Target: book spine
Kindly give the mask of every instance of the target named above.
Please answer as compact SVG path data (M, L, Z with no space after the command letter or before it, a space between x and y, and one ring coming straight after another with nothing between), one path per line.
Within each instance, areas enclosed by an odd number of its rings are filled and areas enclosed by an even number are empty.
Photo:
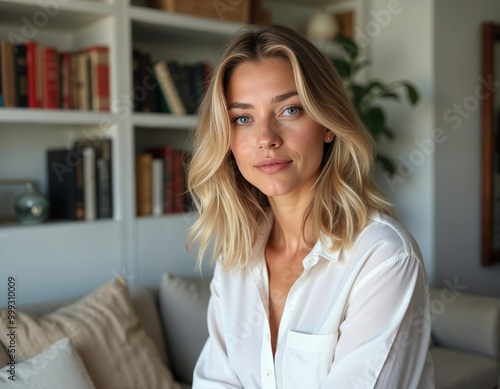
M154 158L152 162L152 213L155 217L164 214L164 162L162 159L158 159Z
M48 188L48 197L50 204L50 218L55 219L77 220L77 208L78 204L77 191L77 179L78 167L82 165L79 163L75 164L70 162L74 161L74 151L65 149L47 150L47 166Z
M113 218L112 178L112 161L111 157L112 153L111 148L111 139L102 139L100 144L96 146L96 161L97 169L96 173L97 189L97 218L101 219L106 218Z
M72 54L69 52L63 52L59 54L60 64L60 94L61 108L66 109L70 109L74 108L73 99L72 89L73 85L71 78L72 74Z
M89 100L90 92L89 80L88 67L88 54L85 52L80 52L76 54L76 91L77 105L78 109L83 110L89 110L90 108Z
M41 51L42 67L42 106L45 108L54 109L59 108L59 92L60 94L59 78L58 53L56 49L51 47L42 47Z
M185 176L183 162L183 152L179 150L174 150L173 155L174 153L173 180L174 202L174 212L177 213L184 212L185 210L184 206L185 186Z
M154 65L155 73L156 77L160 86L161 90L165 97L167 101L168 105L174 114L181 115L186 115L186 109L175 86L174 82L165 62L163 61L159 61Z
M11 43L7 41L1 41L0 48L1 55L0 55L2 64L1 67L2 89L3 101L3 106L11 108L16 107L17 104L15 78L16 80L15 67L15 63L14 52L13 47Z
M109 74L109 49L106 47L100 46L98 47L92 47L87 49L89 57L91 88L90 92L92 101L91 104L92 110L97 111L110 111L110 90L109 85L110 81Z
M17 107L28 107L28 98L27 75L27 69L26 48L26 44L16 44L15 47L16 71L16 79L17 101Z
M95 152L94 147L85 147L83 150L83 165L84 187L84 198L85 220L90 221L96 219L96 179L95 175L96 171Z
M36 42L32 41L28 41L26 44L26 52L27 70L28 104L28 108L37 108L41 107L41 101L39 98L38 84L37 75L37 46Z
M143 153L136 156L136 200L137 216L146 216L152 214L152 155L149 153Z

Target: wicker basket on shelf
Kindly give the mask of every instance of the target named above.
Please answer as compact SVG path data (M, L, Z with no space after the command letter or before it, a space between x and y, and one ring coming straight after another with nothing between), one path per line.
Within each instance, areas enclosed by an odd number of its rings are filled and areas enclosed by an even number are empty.
M250 0L150 0L151 7L164 10L170 12L180 13L209 18L224 21L229 21L243 23L249 23L250 17Z

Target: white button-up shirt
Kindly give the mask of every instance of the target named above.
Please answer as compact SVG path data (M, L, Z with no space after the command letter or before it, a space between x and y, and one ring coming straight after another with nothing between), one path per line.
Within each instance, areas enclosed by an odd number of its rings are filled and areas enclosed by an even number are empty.
M434 388L433 365L428 352L431 327L428 284L419 249L412 236L393 219L374 212L369 223L357 236L352 246L335 251L329 250L319 241L303 261L304 271L289 290L280 324L275 355L272 353L268 315L269 309L269 282L265 258L265 247L271 225L263 225L254 252L255 263L246 271L221 272L219 264L215 268L208 313L209 338L195 367L193 389L235 388L256 389L374 388L391 389Z

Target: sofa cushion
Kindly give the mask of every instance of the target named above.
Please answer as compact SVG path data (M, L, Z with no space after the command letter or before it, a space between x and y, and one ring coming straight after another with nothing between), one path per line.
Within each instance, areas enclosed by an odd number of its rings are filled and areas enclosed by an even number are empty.
M121 276L108 282L89 295L69 305L43 316L37 316L16 312L17 335L16 352L19 362L28 359L39 353L49 345L63 337L68 336L84 363L96 387L109 389L118 388L177 388L167 367L163 364L156 348L140 324L139 320L132 307L127 284ZM0 325L6 329L6 311L0 311ZM6 331L0 331L0 341L6 345Z
M25 361L15 365L15 368L11 370L9 366L0 369L0 385L14 389L36 388L57 389L93 389L95 388L79 356L75 351L68 338L62 338L39 354Z
M207 320L207 311L210 294L210 279L198 279L175 276L168 274L164 274L161 280L159 294L160 311L162 319L171 369L175 377L179 380L188 383L192 382L193 371L199 355L208 337Z
M445 288L431 288L432 332L432 336L436 345L484 355L500 360L500 298L481 296L460 292Z
M435 385L436 389L478 389L476 388L492 389L497 386L500 372L498 364L495 359L466 352L458 351L447 348L439 347L431 347L431 354L436 367L435 372Z

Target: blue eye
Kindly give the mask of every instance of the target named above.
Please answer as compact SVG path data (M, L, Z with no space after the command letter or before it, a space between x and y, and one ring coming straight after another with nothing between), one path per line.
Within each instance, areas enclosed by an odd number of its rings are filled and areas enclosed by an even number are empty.
M302 108L298 106L291 106L293 107L289 107L284 110L284 114L288 116L292 116L296 115L303 110L302 109Z
M250 118L247 116L238 116L234 118L232 122L237 124L240 125L244 125L249 123L250 122Z

